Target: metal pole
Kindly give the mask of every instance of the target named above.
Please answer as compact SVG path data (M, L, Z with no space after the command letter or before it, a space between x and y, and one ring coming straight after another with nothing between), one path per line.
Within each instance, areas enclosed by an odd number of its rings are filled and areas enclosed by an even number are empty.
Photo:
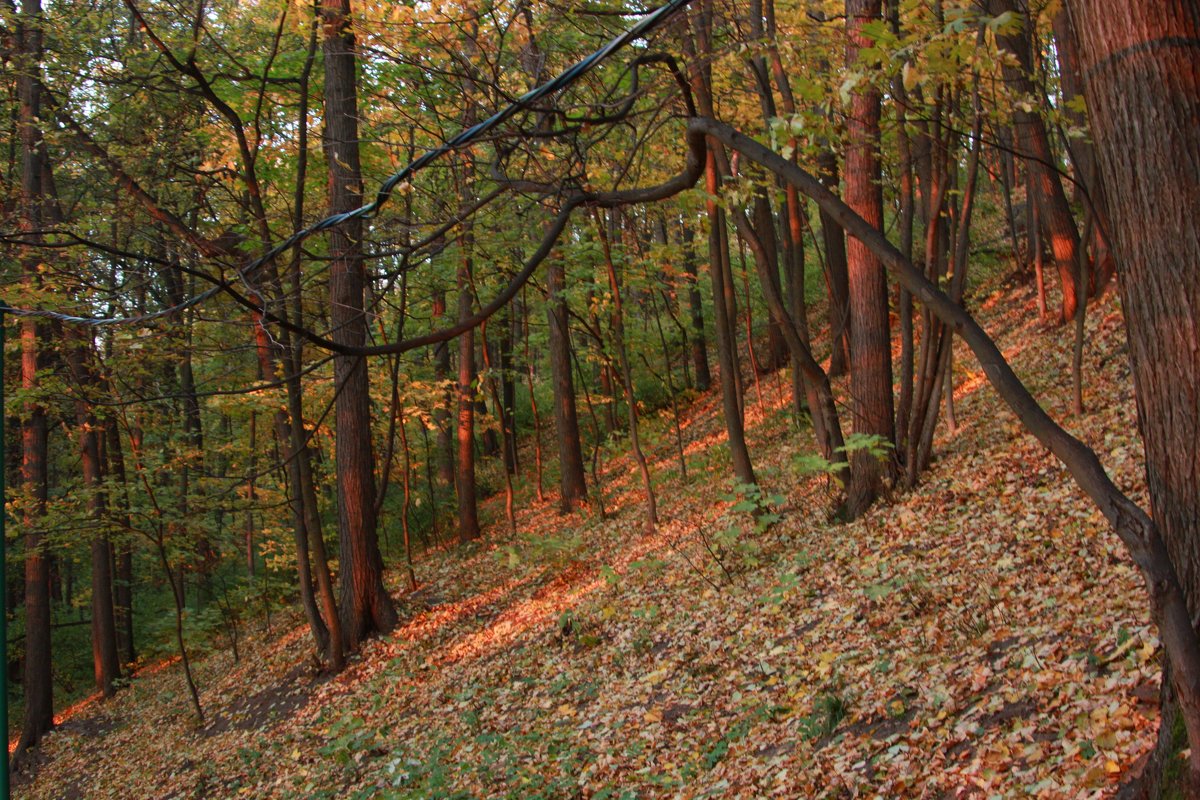
M0 798L7 800L10 796L10 765L8 749L9 735L8 682L6 559L6 495L4 479L6 462L4 448L5 441L4 374L4 336L6 303L0 302L0 730L4 738L5 753L0 762Z

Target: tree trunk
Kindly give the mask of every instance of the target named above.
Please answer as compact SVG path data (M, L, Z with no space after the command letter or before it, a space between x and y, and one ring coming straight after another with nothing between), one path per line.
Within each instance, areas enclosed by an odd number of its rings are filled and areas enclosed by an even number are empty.
M1195 270L1200 261L1195 212L1200 205L1200 49L1200 17L1193 3L1182 0L1139 0L1118 4L1087 0L1068 0L1066 5L1080 46L1081 69L1102 181L1109 191L1120 288L1126 321L1152 512L1180 578L1192 620L1200 609L1200 458L1195 443L1200 440L1200 419L1196 398L1200 396L1200 285ZM1184 704L1181 709L1191 753L1189 791L1200 793L1200 708ZM1182 745L1171 741L1172 731L1164 725L1155 766L1162 768ZM1192 685L1181 692L1179 670L1170 671L1176 695L1197 697L1200 686ZM1163 719L1173 716L1168 703Z
M574 383L572 376L567 304L562 295L564 288L564 269L560 259L552 257L547 273L548 305L548 338L552 379L554 390L554 411L555 431L557 435L560 467L560 507L563 514L572 511L578 503L586 501L587 493L583 460L580 442Z
M22 451L21 474L25 495L24 515L26 640L23 685L25 697L25 716L14 761L37 743L53 726L51 651L50 578L49 558L45 550L45 533L41 527L47 503L47 460L48 426L45 408L37 401L39 357L45 335L37 319L29 318L21 320L21 389L26 393L21 420ZM40 64L42 55L42 24L40 0L25 0L17 24L17 53L18 135L21 145L21 188L20 229L36 243L43 227L42 210L43 197L39 119L41 114ZM32 252L23 261L23 282L28 291L38 287L38 256Z
M707 150L705 169L709 270L713 303L714 332L719 370L723 415L735 479L740 483L750 485L757 483L746 443L734 325L735 315L731 309L732 286L728 262L728 245L724 212L714 201L719 192L720 175L716 152L719 146L711 141ZM711 0L705 0L698 13L690 15L692 37L684 39L684 49L695 65L690 76L690 84L698 107L704 116L713 116L711 81L711 67L707 59L711 52L710 37L713 10Z
M475 466L475 395L474 328L461 334L458 340L458 399L457 452L455 482L458 507L458 538L460 543L466 543L479 537L481 533L478 517ZM471 286L472 265L470 255L464 252L458 278L458 317L461 322L467 320L472 314L473 300ZM470 248L470 233L464 235L463 248Z
M704 328L702 297L699 287L695 253L693 249L694 233L692 227L685 222L682 227L683 264L686 280L690 325L689 336L691 357L695 376L695 387L697 391L704 392L710 388L712 382Z
M890 328L886 276L881 262L864 243L851 237L847 243L851 329L851 386L854 433L880 436L886 442L894 442L894 423ZM879 148L880 93L866 84L853 92L848 123L849 141L846 159L845 203L877 229L882 229L882 199ZM845 512L850 519L864 512L884 488L887 465L868 450L858 449L851 456L851 477ZM847 0L847 64L852 67L857 64L860 48L871 45L861 31L865 25L880 18L881 0Z
M1049 240L1062 288L1061 323L1074 318L1076 298L1075 276L1079 237L1056 166L1057 161L1051 149L1043 118L1037 110L1027 108L1027 103L1017 103L1013 109L1014 131L1018 150L1025 159L1037 201L1042 234ZM1029 16L1022 15L1024 29L1017 33L996 33L998 47L1015 57L1017 64L1005 63L1003 67L1004 80L1010 87L1015 97L1039 101L1043 98L1032 79L1032 69L1027 42L1029 35ZM996 17L1006 12L1019 13L1013 0L986 0L988 13Z
M89 387L96 385L97 378L90 364L90 344L76 327L64 332L68 341L67 361L76 387L75 409L84 486L88 492L89 513L97 530L91 541L91 638L95 685L106 698L115 695L115 682L120 676L120 670L113 599L112 564L110 554L110 543L106 534L107 504L105 494L100 442L101 428L85 396Z
M396 613L382 581L383 567L377 541L374 474L367 364L366 359L340 355L334 356L335 400L335 434L340 552L340 614L343 636L348 649L355 649L372 631L389 632L396 624ZM350 23L350 0L321 0L325 81L325 144L328 170L330 213L339 214L353 210L362 203L362 185L358 146L355 40ZM362 256L362 222L354 218L330 230L330 316L333 341L340 345L363 346L368 338L364 303L365 272Z
M133 584L132 547L125 534L115 547L114 614L116 622L116 637L120 660L128 665L136 661L136 651L134 637L132 590ZM127 532L130 527L127 476L120 435L115 419L109 418L104 423L108 471L118 489L110 499L113 513L119 526Z
M625 338L624 318L620 284L612 258L610 237L605 228L606 223L599 210L593 210L597 235L600 241L613 304L610 318L621 377L626 396L631 447L642 478L646 507L645 530L653 531L658 524L657 505L648 464L642 449L639 432L637 406Z
M450 408L453 402L450 384L451 355L449 342L443 341L434 345L434 360L435 376L438 384L446 387L443 396L443 401L434 407L433 418L437 435L437 471L439 482L446 487L453 487L455 476L453 435L450 424ZM432 317L435 321L445 316L446 306L445 291L439 290L434 293Z

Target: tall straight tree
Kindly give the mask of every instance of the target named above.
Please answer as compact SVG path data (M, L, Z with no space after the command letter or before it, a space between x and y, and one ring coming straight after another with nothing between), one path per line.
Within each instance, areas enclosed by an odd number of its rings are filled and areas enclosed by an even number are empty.
M723 415L734 475L738 482L749 485L758 483L745 439L745 423L739 385L740 372L734 328L735 311L732 307L733 289L724 209L715 201L720 191L721 173L729 174L729 163L722 146L711 140L706 153L705 176L709 269L712 290L714 331L719 369ZM683 40L684 50L691 62L688 78L699 112L708 117L715 117L712 89L711 40L714 10L712 0L704 0L698 10L689 11L689 34Z
M565 282L563 260L552 255L547 274L548 308L548 345L554 393L554 416L560 463L560 508L565 513L574 509L577 504L586 500L587 490L580 438L571 360L568 307L564 296Z
M1027 102L1017 102L1013 110L1013 127L1018 149L1025 160L1037 206L1038 223L1043 237L1049 242L1059 276L1062 292L1060 321L1065 322L1074 318L1077 300L1075 273L1080 245L1079 234L1069 207L1041 113ZM1004 79L1018 98L1040 98L1041 92L1034 84L1028 43L1031 36L1029 14L1019 14L1022 25L1019 30L1002 30L997 32L996 41L1001 50L1011 56L1015 63L1005 62L1003 69ZM986 11L993 16L1019 13L1014 0L986 0Z
M69 347L66 356L78 396L75 402L81 466L85 487L88 493L89 512L96 527L91 543L91 629L95 686L106 697L114 696L120 672L112 575L112 547L106 531L107 502L104 490L103 461L101 457L101 438L103 431L86 396L89 387L98 383L91 361L91 343L77 327L63 331Z
M53 696L51 674L50 566L42 527L48 494L47 463L48 425L46 409L37 398L39 357L45 336L37 320L28 318L21 321L21 384L26 397L23 407L21 428L22 442L21 477L25 488L24 513L26 635L23 684L26 710L16 756L38 743L53 724ZM21 165L20 226L30 244L37 244L43 226L42 135L40 127L42 85L39 77L43 46L41 0L24 0L16 26L18 117ZM33 250L23 260L23 280L29 290L38 284L39 256Z
M339 354L334 356L335 400L335 434L340 554L340 588L339 608L343 635L348 649L356 649L363 638L374 631L389 632L396 623L396 612L382 582L382 559L378 548L373 453L370 429L369 385L366 359ZM325 86L325 151L329 175L328 186L330 213L337 214L353 210L362 204L362 183L359 152L355 39L351 26L349 0L321 0ZM330 317L335 344L361 347L367 341L367 323L364 306L365 269L363 259L361 220L353 219L333 228L330 235Z
M1194 212L1200 205L1200 48L1200 12L1190 0L1132 0L1117 4L1094 0L1069 0L1066 4L1080 48L1081 73L1100 169L1112 215L1120 288L1126 321L1152 512L1174 562L1194 621L1200 607L1200 421L1200 276L1200 244ZM1164 711L1157 766L1163 769L1172 761L1174 704L1167 702ZM1187 724L1191 751L1191 797L1200 791L1198 732ZM1200 709L1183 709L1185 720L1200 720Z
M862 242L850 236L846 247L849 279L851 382L854 433L878 436L889 443L894 441L894 412L890 333L886 276L882 263ZM848 123L849 142L846 157L845 202L876 229L882 229L881 170L879 156L881 98L878 89L864 80L852 92ZM866 448L853 452L845 515L853 518L861 513L879 496L887 469L884 463ZM864 35L864 27L881 17L881 0L846 0L847 68L855 69L862 49L872 44Z

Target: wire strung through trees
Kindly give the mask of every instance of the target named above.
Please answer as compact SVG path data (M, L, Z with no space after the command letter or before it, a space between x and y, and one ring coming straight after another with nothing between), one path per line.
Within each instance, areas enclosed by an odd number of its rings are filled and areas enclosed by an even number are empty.
M328 230L355 218L370 219L390 200L395 190L418 172L442 156L469 144L549 95L565 89L606 59L635 40L645 36L688 4L692 0L670 0L602 47L547 82L531 90L488 118L462 131L440 145L427 151L383 182L372 201L354 210L329 216L310 226L294 233L260 256L239 269L239 277L248 281L254 273L267 263L315 234ZM92 326L134 325L143 324L177 314L203 303L224 291L227 286L223 283L170 307L137 316L100 318L71 315L55 310L22 308L0 305L0 312L18 316L47 318L68 324Z

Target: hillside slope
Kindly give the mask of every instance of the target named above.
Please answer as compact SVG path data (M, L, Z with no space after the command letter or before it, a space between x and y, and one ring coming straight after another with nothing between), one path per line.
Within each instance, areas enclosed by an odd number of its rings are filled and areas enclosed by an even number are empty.
M608 518L558 516L553 503L520 498L517 538L503 524L502 497L493 498L487 539L479 547L426 554L415 565L421 589L405 595L399 573L393 576L403 623L390 637L370 642L341 676L316 675L298 617L279 638L258 634L236 664L226 653L208 657L197 672L209 725L195 729L176 667L138 678L113 701L80 709L46 740L34 779L17 789L23 797L376 797L419 798L847 797L1088 796L1110 793L1153 743L1158 677L1157 645L1138 578L1118 543L1061 470L1001 405L964 349L957 360L958 432L940 434L937 460L918 490L850 525L829 524L829 489L818 479L797 477L795 458L813 447L786 412L783 375L750 386L747 407L752 454L768 494L782 495L777 524L756 533L751 515L732 506L716 395L700 397L683 425L691 480L681 481L669 431L662 424L653 465L664 523L653 536L642 533L638 477L623 454L605 463ZM1024 289L991 295L979 312L1049 411L1099 451L1120 486L1140 492L1140 450L1118 311L1111 295L1090 311L1086 367L1088 416L1068 419L1070 330L1040 331Z

